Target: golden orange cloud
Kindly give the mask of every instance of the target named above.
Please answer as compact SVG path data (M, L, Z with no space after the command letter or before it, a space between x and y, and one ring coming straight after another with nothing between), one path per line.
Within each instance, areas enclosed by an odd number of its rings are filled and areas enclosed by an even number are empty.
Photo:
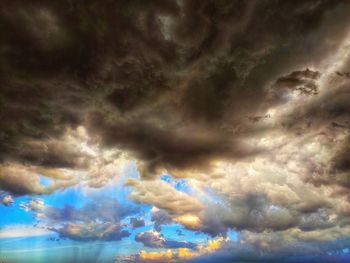
M202 226L201 221L196 215L186 214L181 216L175 218L174 220L179 223L190 229L198 229Z
M139 258L142 260L157 260L157 261L161 260L168 261L172 259L174 255L172 251L170 250L158 252L147 252L143 250L141 250L139 254Z
M197 250L192 250L188 248L179 248L175 250L171 250L156 252L157 251L147 252L141 249L138 256L140 260L154 261L169 262L175 261L177 259L186 260L201 256L203 255L212 253L220 249L225 241L228 239L221 237L213 240L209 240L207 244L203 245L198 245Z

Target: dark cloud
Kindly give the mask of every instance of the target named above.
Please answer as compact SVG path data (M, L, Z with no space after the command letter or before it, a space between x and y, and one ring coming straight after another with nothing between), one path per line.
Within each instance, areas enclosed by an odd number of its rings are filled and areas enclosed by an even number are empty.
M350 107L348 45L350 17L349 2L344 0L294 1L231 1L227 0L147 1L41 1L5 0L0 3L0 27L2 34L0 45L0 188L13 196L48 194L86 180L89 186L100 187L116 174L113 161L122 156L117 154L106 160L103 150L122 151L131 159L136 159L141 176L140 180L127 183L132 187L130 197L135 201L159 207L151 216L155 230L159 231L162 225L176 222L211 235L226 235L228 229L258 233L262 240L254 238L253 247L267 240L277 246L282 239L265 235L293 230L304 235L318 231L330 231L333 240L342 234L338 228L348 225L349 196L349 148ZM100 202L96 201L81 208L67 206L62 208L48 207L40 208L40 213L46 220L65 223L53 230L64 236L78 240L118 240L130 234L121 227L120 220L137 213L114 202ZM163 172L200 181L218 191L224 201L209 206L192 193L186 194L153 180ZM251 171L228 171L219 167L224 161L236 167L241 163ZM162 247L178 247L185 244L163 240ZM73 133L83 126L87 133L81 138ZM41 175L53 181L49 186L40 184ZM102 168L108 166L113 172L105 177ZM134 226L143 224L136 219L129 222ZM95 146L87 151L83 146ZM317 245L320 250L329 248Z
M201 256L188 261L189 262L216 262L220 259L220 262L287 262L346 262L349 258L348 253L344 253L343 249L349 246L349 239L346 238L336 241L297 240L293 240L293 238L284 237L278 233L270 235L269 233L264 234L264 238L255 240L245 237L244 237L239 241L230 241L225 243L220 249L213 253Z
M73 167L78 166L79 159L83 157L77 150L64 143L59 141L47 140L48 141L42 140L44 141L36 142L38 141L28 142L18 153L18 157L24 162L46 167L70 168Z
M181 169L190 168L194 165L201 166L208 166L207 164L211 159L222 158L233 158L237 159L246 157L255 153L256 151L241 146L238 142L230 141L223 141L219 137L204 133L195 133L188 131L183 131L167 130L159 128L143 123L132 123L112 125L108 124L100 116L96 116L92 121L92 129L97 129L99 134L101 134L105 142L109 145L115 145L131 151L140 159L145 161L145 166L141 169L142 175L149 178L154 176L157 172L159 168L172 168Z
M146 231L148 232L144 232L138 233L135 237L135 241L140 242L144 244L144 246L152 248L187 248L194 249L196 248L196 244L192 243L193 242L178 241L167 239L158 232L152 231Z
M248 194L243 197L237 197L232 200L227 205L219 205L211 204L204 213L201 231L208 233L212 236L225 235L228 229L243 230L249 230L254 232L273 231L278 231L288 229L295 226L299 223L298 213L288 208L280 207L272 203L265 195Z
M145 221L142 219L134 218L130 218L130 224L132 228L133 229L145 226Z
M117 241L122 239L122 238L130 236L130 233L124 229L126 225L121 223L122 220L127 217L137 213L138 209L130 206L126 206L121 204L115 200L104 197L99 197L79 208L76 208L70 205L66 205L62 208L58 208L53 206L47 205L41 199L35 199L31 200L27 203L20 204L20 208L33 212L34 216L44 224L49 226L48 229L58 233L63 238L68 238L73 240L86 241L100 240L109 241Z
M50 4L43 1L15 2L1 3L1 17L4 36L0 44L3 51L3 60L0 68L2 73L1 86L1 153L2 159L13 159L23 162L38 163L45 166L65 167L72 166L77 157L63 154L57 155L55 149L50 148L41 153L37 151L33 152L33 145L22 147L28 140L35 140L36 144L41 144L41 140L49 137L60 138L65 128L82 124L82 119L88 109L94 107L96 94L104 99L108 94L117 94L119 90L124 89L130 94L135 91L136 96L144 96L150 93L158 80L164 77L154 76L161 65L159 60L170 55L171 44L163 41L155 18L156 14L169 14L176 13L177 6L169 1L149 4L121 2L105 3L97 8L93 3L86 5L78 1ZM118 98L116 104L121 110L130 108L129 97L125 103ZM151 81L136 91L135 86L146 80L148 75ZM125 83L111 90L117 82ZM114 59L108 61L104 59L109 57ZM139 71L139 79L134 78ZM139 58L133 56L139 52ZM139 97L134 100L139 104ZM109 43L107 49L104 43ZM119 36L123 34L123 41ZM140 73L139 67L143 68Z
M291 1L252 1L244 4L239 1L156 1L144 3L140 1L121 1L94 3L83 3L77 0L52 3L41 1L6 1L1 4L2 39L1 88L1 127L0 146L2 159L48 167L75 167L80 156L46 142L47 138L62 139L64 128L87 125L91 134L99 137L108 147L120 147L130 152L143 162L143 176L150 177L160 169L181 169L208 166L211 160L220 158L235 160L256 154L260 151L241 144L245 134L229 136L223 127L240 127L239 131L246 131L245 116L255 116L271 105L269 94L264 88L266 84L293 67L291 59L304 61L306 49L299 45L301 37L313 48L307 48L310 61L320 60L319 53L326 57L344 36L345 28L339 27L334 30L331 12L337 13L339 17L347 17L343 1L305 1L298 3ZM333 41L321 45L315 41L332 30ZM97 110L103 115L97 118L88 115ZM311 86L304 83L305 90L309 90ZM263 13L264 20L259 19Z
M131 236L129 232L125 230L123 230L121 225L116 223L99 223L79 224L75 224L69 223L71 224L65 224L60 228L49 228L50 230L58 233L61 238L68 238L73 240L84 241L102 240L107 241L118 241L125 237Z
M334 170L334 172L343 172L347 173L350 172L350 138L347 138L346 144L337 152L336 152L334 157L332 161L333 161L333 165L332 167Z
M320 74L319 72L306 69L307 70L299 71L295 71L288 75L277 79L276 84L276 88L282 89L281 88L296 90L300 92L301 94L312 95L317 95L318 93L318 88L315 82L315 80L316 80L320 78Z
M62 170L55 171L50 169L41 168L30 166L20 165L12 163L5 163L0 166L0 187L7 192L15 196L21 195L48 194L56 190L68 187L76 183L76 179L70 176L65 176ZM44 185L40 183L40 174L44 174L48 176L48 179L52 179L52 183L48 185Z
M289 115L285 117L282 123L286 131L300 135L314 134L319 140L324 142L330 150L329 158L327 162L323 161L318 164L311 162L305 163L305 167L308 167L310 176L305 175L304 180L317 186L328 185L338 186L344 189L348 188L349 184L348 176L349 168L349 138L350 116L349 112L350 84L347 79L339 79L336 74L332 72L333 76L328 85L329 89L325 90L322 95L317 97L314 101L294 111ZM345 193L348 191L340 191Z
M165 211L161 209L159 209L151 211L151 221L154 222L154 228L158 233L161 229L162 225L164 225L169 224L173 222L169 214Z

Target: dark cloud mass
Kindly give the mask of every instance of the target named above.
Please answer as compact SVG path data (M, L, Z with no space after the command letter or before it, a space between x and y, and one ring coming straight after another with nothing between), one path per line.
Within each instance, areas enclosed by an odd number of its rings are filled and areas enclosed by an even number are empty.
M337 239L343 248L348 245L350 214L350 52L350 2L343 0L254 0L250 1L222 0L102 0L98 1L68 0L56 1L2 0L0 7L0 205L13 206L13 197L29 195L43 195L78 184L85 187L99 188L119 176L125 161L135 161L140 177L126 181L131 201L152 206L149 219L155 230L137 234L135 240L150 248L191 249L197 247L189 242L175 241L160 235L163 224L180 224L188 230L199 231L209 235L226 237L229 230L239 231L241 244L235 243L215 255L230 258L234 249L243 255L255 251L252 257L274 254L282 258L288 255L321 254L329 249L335 250ZM109 200L95 200L81 207L22 207L57 225L51 228L61 236L80 241L103 240L119 240L132 234L123 228L127 225L133 230L148 224L146 217L140 220L137 210ZM187 180L189 191L182 191L158 178L164 174ZM216 248L198 252L201 260Z
M53 4L42 1L5 1L1 4L2 36L1 91L1 139L2 159L51 167L75 167L77 156L46 142L47 138L60 139L66 127L90 124L88 132L99 137L108 146L117 146L130 152L144 162L143 176L154 177L158 168L171 169L208 166L211 160L221 158L233 160L256 154L260 150L247 148L240 140L247 129L243 116L261 114L272 102L264 86L276 76L297 65L291 65L291 58L302 61L307 49L311 61L321 60L317 55L322 52L325 57L336 48L345 31L338 28L333 34L333 44L313 45L317 36L328 32L333 28L322 21L334 19L329 12L338 12L339 17L346 16L345 4L340 1L304 1L296 4L292 1L253 1L246 3L231 1L154 1L145 3L141 1L117 1L101 3L74 1L61 1ZM306 79L316 77L295 73L283 80L291 85L299 85L306 92L315 92L313 84ZM239 133L229 137L224 127L238 127ZM302 35L312 48L304 48L298 44ZM91 113L98 111L98 117L90 117Z

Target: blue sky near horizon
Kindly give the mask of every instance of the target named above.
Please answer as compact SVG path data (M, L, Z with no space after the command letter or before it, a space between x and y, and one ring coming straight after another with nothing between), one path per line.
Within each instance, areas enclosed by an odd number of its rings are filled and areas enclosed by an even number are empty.
M5 258L6 262L61 262L71 260L75 258L82 261L96 258L96 262L113 262L113 258L118 255L130 255L139 253L140 250L151 251L161 251L162 249L145 247L142 243L135 241L135 236L140 233L147 231L153 231L153 223L150 216L152 205L136 203L127 198L130 191L129 187L124 186L125 181L130 178L138 178L136 167L132 166L127 171L118 181L96 189L84 186L74 186L45 195L15 197L13 205L9 206L0 205L0 214L5 216L0 216L0 260ZM130 232L130 236L125 237L118 241L105 241L101 240L93 241L87 241L71 240L68 238L63 238L57 233L50 231L46 233L42 233L37 236L31 236L24 233L19 233L17 237L5 237L1 236L1 231L12 228L17 230L17 228L32 227L47 228L50 226L50 222L37 216L35 210L31 210L27 211L19 206L22 204L27 204L32 200L41 200L46 206L61 209L68 205L76 209L82 208L92 202L97 202L105 200L115 200L123 206L136 209L136 213L132 213L121 219L121 223L125 224L124 229ZM192 242L198 244L203 244L212 237L205 234L186 229L181 224L175 223L172 223L162 226L160 233L164 238L176 241L181 241ZM185 179L178 180L174 179L169 175L165 175L160 178L169 184L177 190L186 193L190 192L190 188ZM133 229L128 225L129 219L135 217L145 221L145 225L137 228ZM236 233L230 230L229 237L233 239L236 238ZM41 183L46 184L51 183L41 179Z
M169 250L166 248L148 247L136 240L137 235L154 230L154 223L151 219L152 205L138 203L129 199L130 187L123 186L128 179L138 179L139 177L136 166L131 165L119 179L99 188L92 188L85 185L78 185L46 195L38 195L15 197L13 205L9 206L0 205L0 214L5 216L0 216L0 262L13 263L22 262L31 263L88 262L93 258L92 262L109 263L115 262L115 256L127 257L131 255L137 255L141 250L154 253ZM100 205L111 200L117 201L120 206L115 209L128 211L119 221L130 235L116 241L94 240L76 240L62 236L58 233L47 229L58 224L36 215L41 211L23 209L27 205L34 200L40 200L47 207L63 210L67 205L78 211L91 204ZM191 230L176 222L169 222L161 227L159 234L167 240L205 245L212 237L202 232ZM186 195L196 192L186 179L177 179L169 175L161 175L160 180ZM204 188L205 197L202 201L210 200L219 203L223 200L216 193L208 188ZM319 256L297 257L287 257L285 262L305 262L306 259L316 263ZM144 221L144 225L133 229L129 222L130 218L137 218ZM336 257L340 260L348 260L350 256L347 247L341 253L337 252ZM235 242L238 238L238 232L229 229L227 233L228 239ZM14 232L19 231L18 236L14 237L1 236L8 228ZM31 227L39 231L46 228L47 232L29 234L24 231L32 231ZM212 262L209 255L205 262ZM192 262L201 262L194 258ZM334 259L335 255L327 255ZM45 184L49 182L45 181L41 182ZM69 221L62 224L70 223Z

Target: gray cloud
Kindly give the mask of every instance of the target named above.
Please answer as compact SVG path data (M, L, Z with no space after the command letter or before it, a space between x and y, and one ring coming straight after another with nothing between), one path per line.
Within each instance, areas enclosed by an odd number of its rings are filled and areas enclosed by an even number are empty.
M132 228L133 229L145 226L145 221L143 219L139 219L135 217L131 218L130 219L130 224Z
M152 248L187 248L194 249L196 248L196 244L192 243L193 242L178 241L167 239L158 232L152 231L146 231L148 232L144 232L138 233L135 237L135 241L140 242L144 244L144 246Z
M155 229L160 230L162 225L173 222L213 235L225 235L228 229L250 232L262 238L254 238L253 246L267 242L277 245L285 238L267 236L266 232L287 234L303 248L310 245L299 237L322 232L335 239L342 237L341 230L349 224L349 100L349 64L348 55L350 15L349 2L339 0L289 1L105 1L84 3L78 0L53 2L16 0L0 2L0 22L2 26L0 76L0 189L14 196L45 194L80 183L99 188L117 175L117 160L125 158L136 160L141 178L127 183L131 188L130 198L137 202L152 205L161 210L151 213ZM94 203L80 209L45 207L42 211L32 207L35 202L24 209L31 209L48 220L66 223L55 231L74 239L90 239L115 240L128 235L119 224L119 220L133 213L114 203ZM156 179L164 172L202 184L201 193L183 193ZM222 202L208 201L201 196L212 198L205 188L210 188ZM312 246L321 250L329 248L315 241ZM48 185L40 184L42 175L53 183ZM91 223L96 218L104 223ZM81 137L79 129L87 131Z
M135 214L139 211L137 207L123 205L116 200L105 197L98 197L79 208L76 208L68 204L65 205L61 208L56 207L47 205L43 201L39 199L35 199L23 204L23 206L26 210L36 212L38 217L41 219L46 220L50 223L58 223L97 222L118 222L128 216Z
M330 235L338 230L333 229L313 232L309 235L299 235L301 232L295 230L284 232L268 232L261 234L257 234L246 232L240 237L238 241L231 241L227 242L217 251L212 254L207 254L189 261L190 262L214 262L219 259L222 262L242 261L243 262L325 262L329 261L342 262L346 262L348 255L343 253L343 249L349 247L349 240L345 235L337 240L327 239ZM326 238L316 238L315 233ZM336 255L329 255L328 252ZM347 231L345 228L341 231ZM315 238L309 238L313 236Z
M142 181L130 179L125 185L135 188L130 194L131 199L137 202L155 205L157 208L166 210L170 216L179 216L194 213L198 213L202 208L200 202L191 196L182 192L178 191L168 184L161 180Z
M169 224L173 222L169 214L165 211L161 209L152 209L151 212L151 221L154 222L154 229L159 232L161 231L162 224L163 225Z
M122 238L130 236L130 232L124 229L126 225L120 222L127 217L137 213L138 209L134 207L124 206L115 200L104 197L99 197L79 208L74 207L66 204L63 208L59 208L45 204L43 200L37 199L30 200L29 202L20 204L20 208L33 213L36 218L40 221L42 225L46 227L50 230L58 233L63 238L68 238L73 240L88 241L96 240L115 241L121 240Z
M318 93L318 88L315 81L320 78L320 73L318 72L307 69L303 71L295 71L288 75L277 79L276 84L276 88L283 89L293 89L297 90L302 94L313 95L317 95Z
M5 163L0 165L0 185L1 189L14 195L39 194L48 194L56 190L68 187L73 185L77 183L77 179L61 170L53 170L35 166L31 166L19 165L15 163ZM40 173L44 173L47 178L52 180L52 183L48 185L42 185L40 182Z
M65 224L59 228L49 228L49 230L56 232L60 235L61 238L68 238L73 240L84 241L100 240L111 241L118 241L125 237L131 236L130 235L129 231L123 230L121 225L116 223L96 223L76 224L71 223Z
M104 145L110 147L121 147L142 161L142 173L144 177L153 177L162 169L209 168L212 160L221 158L234 160L254 156L262 150L243 144L241 139L250 133L244 117L259 114L275 103L264 86L297 65L292 65L293 61L306 62L306 56L310 61L317 62L328 57L344 37L345 26L334 27L334 16L345 18L338 20L341 25L347 25L347 10L341 1L306 1L302 3L258 1L249 3L206 1L202 2L186 1L182 4L172 1L160 1L144 4L137 2L133 4L123 1L103 3L97 7L91 4L83 5L78 1L55 3L13 1L2 5L1 11L4 36L0 44L3 48L1 105L2 109L1 154L3 160L53 167L76 167L81 154L77 154L47 142L47 138L58 140L62 138L64 129L87 125L90 134L99 138ZM317 40L322 38L332 32L332 41L321 45ZM240 132L231 137L224 127L236 127ZM256 20L260 13L266 14L263 22ZM100 115L91 114L97 111Z

